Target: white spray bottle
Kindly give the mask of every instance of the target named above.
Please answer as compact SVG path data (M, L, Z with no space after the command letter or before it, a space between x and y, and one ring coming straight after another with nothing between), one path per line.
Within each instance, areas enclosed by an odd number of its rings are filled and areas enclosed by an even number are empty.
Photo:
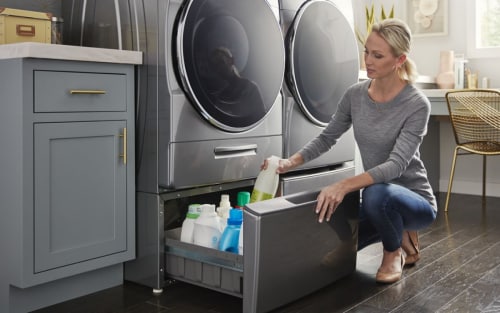
M280 158L276 156L272 156L267 159L268 161L268 165L266 169L261 171L258 176L251 195L250 201L251 203L265 200L269 199L274 198L278 187L279 181L279 175L275 172L279 166L279 162Z

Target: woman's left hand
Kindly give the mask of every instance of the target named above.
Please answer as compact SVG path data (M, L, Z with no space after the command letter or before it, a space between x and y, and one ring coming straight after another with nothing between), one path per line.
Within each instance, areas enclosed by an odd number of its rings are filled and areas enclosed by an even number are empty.
M370 174L366 172L360 174L340 181L330 185L322 189L317 198L317 205L315 211L319 216L318 220L321 224L325 219L328 222L338 206L343 200L345 195L356 190L359 190L374 183L374 181Z
M341 181L328 186L322 189L317 198L317 205L315 211L319 216L318 223L322 223L326 216L326 221L328 222L338 206L343 200L346 193L345 189Z

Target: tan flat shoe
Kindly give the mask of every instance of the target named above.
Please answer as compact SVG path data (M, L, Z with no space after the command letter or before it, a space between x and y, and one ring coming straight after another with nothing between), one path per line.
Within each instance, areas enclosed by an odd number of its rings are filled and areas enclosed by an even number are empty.
M405 264L408 265L414 265L420 258L419 242L418 233L417 231L404 231L403 236L402 247L406 255L405 260Z
M404 266L405 262L405 258L402 252L401 254L401 269L400 271L390 272L384 272L380 271L380 268L377 272L376 277L376 281L377 283L381 283L388 284L396 282L400 280L402 276L402 270Z

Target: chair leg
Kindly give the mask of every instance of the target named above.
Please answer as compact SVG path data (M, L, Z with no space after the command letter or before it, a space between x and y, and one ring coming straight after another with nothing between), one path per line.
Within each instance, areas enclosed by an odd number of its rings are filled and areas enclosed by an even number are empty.
M482 194L482 201L483 205L485 204L486 200L486 170L487 164L486 155L483 155L483 169Z
M456 147L454 153L454 155L452 163L451 170L448 187L447 195L445 205L445 212L449 211L448 210L449 201L451 193L452 186L455 169L458 152L459 147Z

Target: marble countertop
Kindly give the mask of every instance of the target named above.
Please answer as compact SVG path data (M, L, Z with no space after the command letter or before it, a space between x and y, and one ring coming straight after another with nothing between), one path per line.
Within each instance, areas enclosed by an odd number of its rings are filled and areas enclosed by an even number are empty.
M133 64L137 65L143 63L143 59L142 52L86 47L40 43L24 42L22 43L16 43L0 45L0 59L27 58L36 58L94 62L112 63Z

